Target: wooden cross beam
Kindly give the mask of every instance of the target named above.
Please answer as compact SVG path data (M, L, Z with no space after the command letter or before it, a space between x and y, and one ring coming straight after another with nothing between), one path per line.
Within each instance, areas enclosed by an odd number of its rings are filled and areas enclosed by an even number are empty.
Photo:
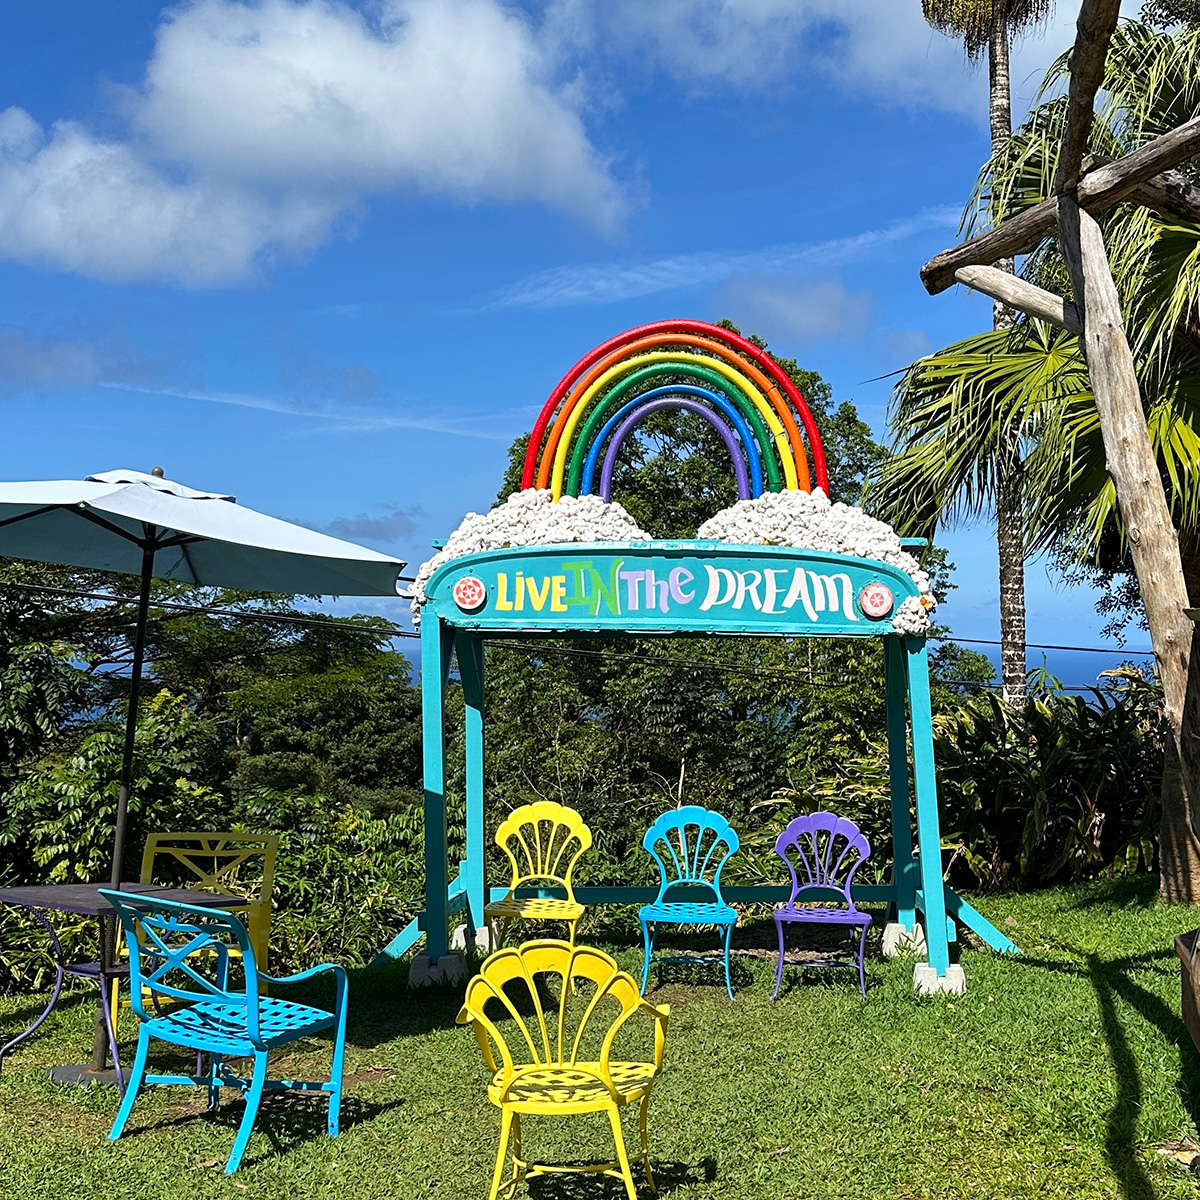
M1123 200L1131 200L1174 218L1200 223L1200 189L1179 173L1168 169L1200 154L1200 118L1195 118L1119 159L1109 161L1098 157L1082 165L1076 192L1078 205L1092 214ZM1030 252L1045 238L1056 234L1058 218L1058 197L1052 197L1012 217L982 235L939 253L921 268L921 281L932 296L954 285L959 268L984 265Z

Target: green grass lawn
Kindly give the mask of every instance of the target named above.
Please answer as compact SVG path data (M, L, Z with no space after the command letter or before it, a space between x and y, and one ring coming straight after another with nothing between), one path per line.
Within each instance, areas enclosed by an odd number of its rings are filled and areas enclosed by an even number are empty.
M964 997L917 999L911 991L912 960L868 960L869 1003L863 1003L849 971L796 982L770 1003L774 967L769 959L743 955L736 960L737 1000L730 1004L717 978L652 985L651 999L673 1005L665 1071L651 1101L650 1144L661 1193L676 1200L715 1196L733 1200L842 1197L1193 1197L1200 1182L1157 1148L1195 1135L1200 1111L1200 1062L1181 1021L1174 935L1200 923L1200 910L1159 906L1153 878L983 899L977 906L1022 946L1023 957L1003 959L981 948L962 950L969 990ZM72 992L40 1033L12 1054L0 1078L0 1195L71 1200L196 1197L486 1197L496 1145L499 1113L485 1100L483 1064L470 1031L454 1026L457 995L407 992L403 965L353 976L343 1133L335 1142L324 1138L324 1106L314 1100L267 1096L241 1172L222 1175L240 1105L230 1099L218 1116L205 1114L200 1090L147 1089L121 1142L104 1140L117 1104L115 1089L58 1089L45 1079L48 1065L85 1058L94 1014L90 992ZM611 1157L604 1118L579 1117L553 1123L526 1122L526 1146L541 1157ZM624 1196L616 1181L569 1177L535 1182L527 1193L545 1200ZM328 1043L315 1038L285 1051L282 1074L315 1077L328 1066ZM28 1021L32 997L0 999L0 1031ZM628 970L640 970L640 950L608 945ZM121 1034L129 1045L135 1024L125 1009Z

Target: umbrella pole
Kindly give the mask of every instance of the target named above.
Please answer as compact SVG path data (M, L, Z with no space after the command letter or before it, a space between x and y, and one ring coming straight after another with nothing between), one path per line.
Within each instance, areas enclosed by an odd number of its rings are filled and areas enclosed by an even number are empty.
M133 648L133 658L124 745L114 837L111 886L118 889L121 882L128 804L131 787L134 750L144 652L144 647L154 563L154 547L143 545L143 560L139 601Z

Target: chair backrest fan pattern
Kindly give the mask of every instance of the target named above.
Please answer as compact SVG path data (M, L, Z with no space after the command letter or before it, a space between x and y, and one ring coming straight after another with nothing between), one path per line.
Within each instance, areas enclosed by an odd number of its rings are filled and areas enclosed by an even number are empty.
M539 883L562 883L570 893L572 872L579 858L593 843L590 831L577 810L549 801L542 801L515 809L497 830L495 842L505 851L512 868L511 888Z
M726 860L740 848L737 834L721 815L696 804L672 810L659 817L647 832L642 844L658 864L661 879L658 901L662 901L674 887L701 887L709 890L720 900L720 875Z
M870 844L855 822L830 812L817 812L794 819L776 839L775 850L788 866L793 890L788 904L795 904L802 894L812 892L809 901L816 901L836 891L852 909L851 886L855 873L870 854Z
M501 949L490 957L468 987L462 1010L474 1020L477 1039L491 1069L515 1070L515 1060L500 1025L487 1010L498 1005L511 1020L532 1064L552 1068L569 1068L591 1056L587 1049L603 1029L599 1058L605 1060L623 1023L642 1005L637 985L608 955L588 947L571 947L566 943L530 943L518 948ZM581 985L590 982L596 988L589 999ZM489 1043L493 1041L502 1059L498 1063ZM615 1023L611 1018L613 1002L618 1009Z

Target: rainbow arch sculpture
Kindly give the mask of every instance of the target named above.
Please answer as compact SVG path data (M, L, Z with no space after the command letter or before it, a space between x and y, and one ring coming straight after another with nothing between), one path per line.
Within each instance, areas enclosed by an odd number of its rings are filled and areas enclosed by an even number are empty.
M675 409L693 412L714 426L729 451L740 499L756 498L766 491L828 489L828 476L823 448L813 415L792 381L766 353L732 331L702 321L680 319L641 325L602 343L578 361L561 380L544 405L531 436L522 474L522 488L550 488L555 502L564 494L575 496L595 493L610 502L613 472L623 444L641 421L656 411Z

